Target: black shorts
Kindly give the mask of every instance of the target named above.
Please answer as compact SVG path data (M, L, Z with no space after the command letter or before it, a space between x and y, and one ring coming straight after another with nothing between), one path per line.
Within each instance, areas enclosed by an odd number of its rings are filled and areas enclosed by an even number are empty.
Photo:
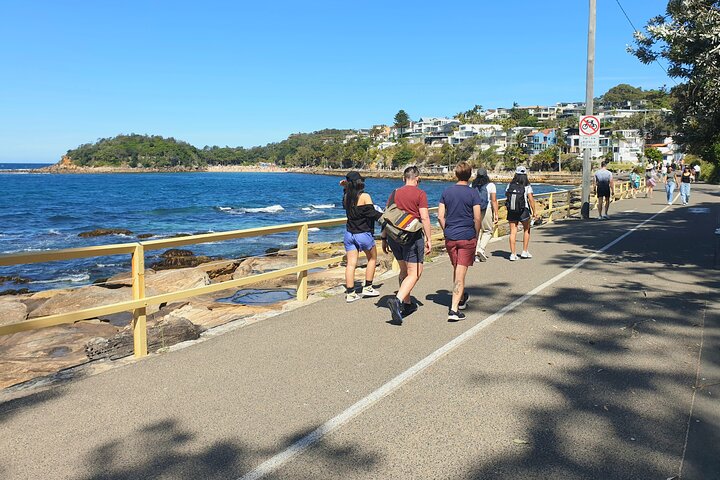
M521 212L507 212L507 218L508 222L524 222L529 221L531 217L531 213L528 208L524 208Z
M397 243L390 238L387 239L388 244L392 251L394 256L397 261L404 261L408 263L424 263L424 257L425 243L424 236L421 232L415 240L407 244L402 245Z
M611 195L610 189L609 185L607 186L598 186L597 189L597 196L600 198L609 198Z

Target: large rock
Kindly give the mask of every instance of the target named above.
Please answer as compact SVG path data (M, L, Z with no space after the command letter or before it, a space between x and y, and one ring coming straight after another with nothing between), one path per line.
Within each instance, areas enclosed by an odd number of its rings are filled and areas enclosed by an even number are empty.
M113 235L132 235L133 233L132 231L125 229L114 228L108 229L100 228L90 231L82 232L77 236L84 238Z
M43 316L70 312L132 300L132 289L128 287L124 287L115 289L109 289L96 286L88 286L79 288L53 296L41 305L30 311L29 318L35 318ZM158 310L158 306L152 306L148 308L148 314ZM146 287L146 294L149 296L155 293Z
M169 249L160 255L162 259L161 260L150 265L150 268L157 270L162 270L184 268L195 267L203 263L211 262L213 259L206 256L196 256L192 251L181 249Z
M25 304L15 300L11 300L7 301L0 301L0 325L5 325L19 322L25 320L27 317L28 310Z
M219 282L230 280L233 274L241 263L239 261L223 260L198 265L197 269L205 272L212 281Z
M157 271L147 270L145 274L145 280L146 290L150 289L154 291L158 294L168 293L204 286L210 284L210 279L207 273L201 269L193 268L190 269Z

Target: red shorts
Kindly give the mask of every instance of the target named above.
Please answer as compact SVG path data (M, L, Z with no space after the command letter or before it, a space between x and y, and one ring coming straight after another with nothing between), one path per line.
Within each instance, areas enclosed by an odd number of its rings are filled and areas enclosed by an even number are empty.
M445 243L447 252L453 266L461 265L464 266L472 266L474 261L475 251L477 243L477 239L476 238L469 240L446 240Z

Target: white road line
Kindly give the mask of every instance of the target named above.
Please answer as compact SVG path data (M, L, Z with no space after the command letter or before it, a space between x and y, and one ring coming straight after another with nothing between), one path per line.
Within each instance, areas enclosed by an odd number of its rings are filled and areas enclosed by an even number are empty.
M256 480L276 470L295 457L316 443L323 437L340 427L394 391L447 354L467 341L517 307L581 267L621 241L668 209L671 205L667 205L657 213L645 220L582 260L543 283L509 304L452 340L351 406L316 429L241 477L237 480Z

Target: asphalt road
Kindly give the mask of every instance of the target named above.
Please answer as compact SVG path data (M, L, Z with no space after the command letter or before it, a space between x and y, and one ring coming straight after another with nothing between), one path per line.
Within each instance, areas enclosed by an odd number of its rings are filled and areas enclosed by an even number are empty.
M532 259L509 263L507 239L491 244L491 260L472 267L467 281L471 300L463 322L446 322L452 271L445 257L429 265L414 294L422 307L400 327L388 325L389 311L382 306L397 284L391 278L379 287L383 297L346 304L342 294L189 346L0 404L0 479L250 478L254 472L269 478L364 478L617 479L720 478L720 333L719 270L712 269L720 207L718 187L694 185L691 207L663 206L661 191L652 199L627 200L612 205L610 221L567 220L532 231Z

